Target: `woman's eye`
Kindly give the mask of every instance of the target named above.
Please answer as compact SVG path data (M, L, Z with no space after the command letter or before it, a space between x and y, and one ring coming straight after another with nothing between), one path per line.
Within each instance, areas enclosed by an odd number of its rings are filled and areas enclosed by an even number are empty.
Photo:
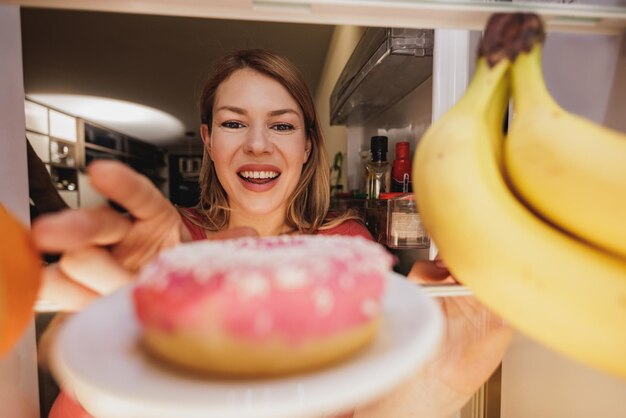
M271 126L272 129L277 131L284 132L291 131L295 129L294 126L288 123L278 123Z
M230 129L239 129L244 127L245 126L241 123L236 121L226 121L221 124L221 126Z

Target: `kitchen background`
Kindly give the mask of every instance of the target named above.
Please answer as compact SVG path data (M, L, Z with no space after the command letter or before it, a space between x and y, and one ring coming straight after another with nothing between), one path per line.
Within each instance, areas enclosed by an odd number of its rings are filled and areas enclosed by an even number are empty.
M0 6L0 67L7 76L1 88L11 94L10 80L19 80L23 70L29 138L58 180L66 201L73 206L88 206L102 202L89 186L80 168L90 155L122 159L149 175L166 196L184 204L193 200L193 184L201 149L195 104L198 90L213 59L228 50L244 47L264 47L282 53L298 64L314 93L327 140L329 157L342 153L344 163L340 180L344 191L363 187L361 152L368 149L371 135L389 135L389 160L393 159L393 144L401 139L411 142L411 153L432 119L442 113L450 101L461 94L470 75L479 32L460 30L435 30L435 58L415 58L428 63L427 76L404 96L393 98L368 118L347 118L341 126L331 126L331 94L343 69L367 29L362 27L240 21L23 8L16 22L15 7ZM579 417L623 417L626 410L626 383L575 364L518 335L505 359L492 396L497 395L498 411L489 410L489 399L464 411L464 416L500 416L508 418ZM626 42L623 35L554 34L549 35L545 57L546 80L553 95L565 108L626 133ZM135 125L106 118L103 112L88 115L88 107L52 97L67 94L110 98L140 104L162 111L161 119L174 123L169 127L143 121ZM34 360L19 350L0 364L0 405L15 405L25 395L15 388L47 384L43 375L38 385L21 370ZM67 116L80 118L75 133L50 134L51 122L46 135L36 123L38 112L67 127ZM20 417L37 417L32 400L24 399ZM73 167L65 157L52 160L65 152L64 145L74 157ZM12 165L3 162L0 175L6 176ZM39 392L42 407L49 401L45 390ZM21 47L23 69L14 65ZM404 69L400 66L390 73L400 78ZM9 145L0 143L0 153L12 150ZM17 24L22 41L14 38ZM379 82L395 83L393 76ZM418 257L428 257L427 251L421 250ZM12 119L6 113L4 123ZM73 179L74 190L68 190Z

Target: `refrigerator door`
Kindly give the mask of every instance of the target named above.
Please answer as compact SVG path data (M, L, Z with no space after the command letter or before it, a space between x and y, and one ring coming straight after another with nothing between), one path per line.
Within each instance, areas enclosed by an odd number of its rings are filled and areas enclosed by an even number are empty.
M0 172L0 201L11 213L16 215L25 225L29 222L27 166L25 139L24 91L23 84L19 7L0 5L0 47L3 57L0 61L0 92L0 110ZM17 418L39 418L39 409L37 383L36 347L33 320L33 325L24 334L22 338L12 351L0 359L0 408L2 416Z

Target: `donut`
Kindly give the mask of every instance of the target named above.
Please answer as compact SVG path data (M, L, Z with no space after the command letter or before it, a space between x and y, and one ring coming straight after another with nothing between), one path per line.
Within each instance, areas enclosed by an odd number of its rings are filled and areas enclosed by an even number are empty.
M135 312L142 330L141 337L145 348L156 357L188 370L235 376L274 376L317 369L348 357L368 345L375 338L381 322L381 301L386 275L393 263L393 257L380 245L359 237L310 235L285 235L274 237L250 237L219 241L203 241L183 244L163 252L140 271L138 281L132 292Z

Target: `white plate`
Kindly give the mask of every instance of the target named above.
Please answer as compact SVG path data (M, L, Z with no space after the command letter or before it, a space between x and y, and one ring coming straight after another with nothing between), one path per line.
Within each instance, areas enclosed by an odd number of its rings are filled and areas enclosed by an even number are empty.
M437 304L419 287L397 274L389 273L383 303L383 324L375 341L360 354L341 364L312 373L283 378L256 380L220 380L190 376L160 365L145 354L138 343L140 330L133 311L130 286L98 300L70 319L60 332L52 351L52 372L67 391L75 396L85 409L98 418L188 418L207 417L230 418L282 418L319 417L347 410L382 395L413 373L425 362L438 343L443 330L443 319Z

